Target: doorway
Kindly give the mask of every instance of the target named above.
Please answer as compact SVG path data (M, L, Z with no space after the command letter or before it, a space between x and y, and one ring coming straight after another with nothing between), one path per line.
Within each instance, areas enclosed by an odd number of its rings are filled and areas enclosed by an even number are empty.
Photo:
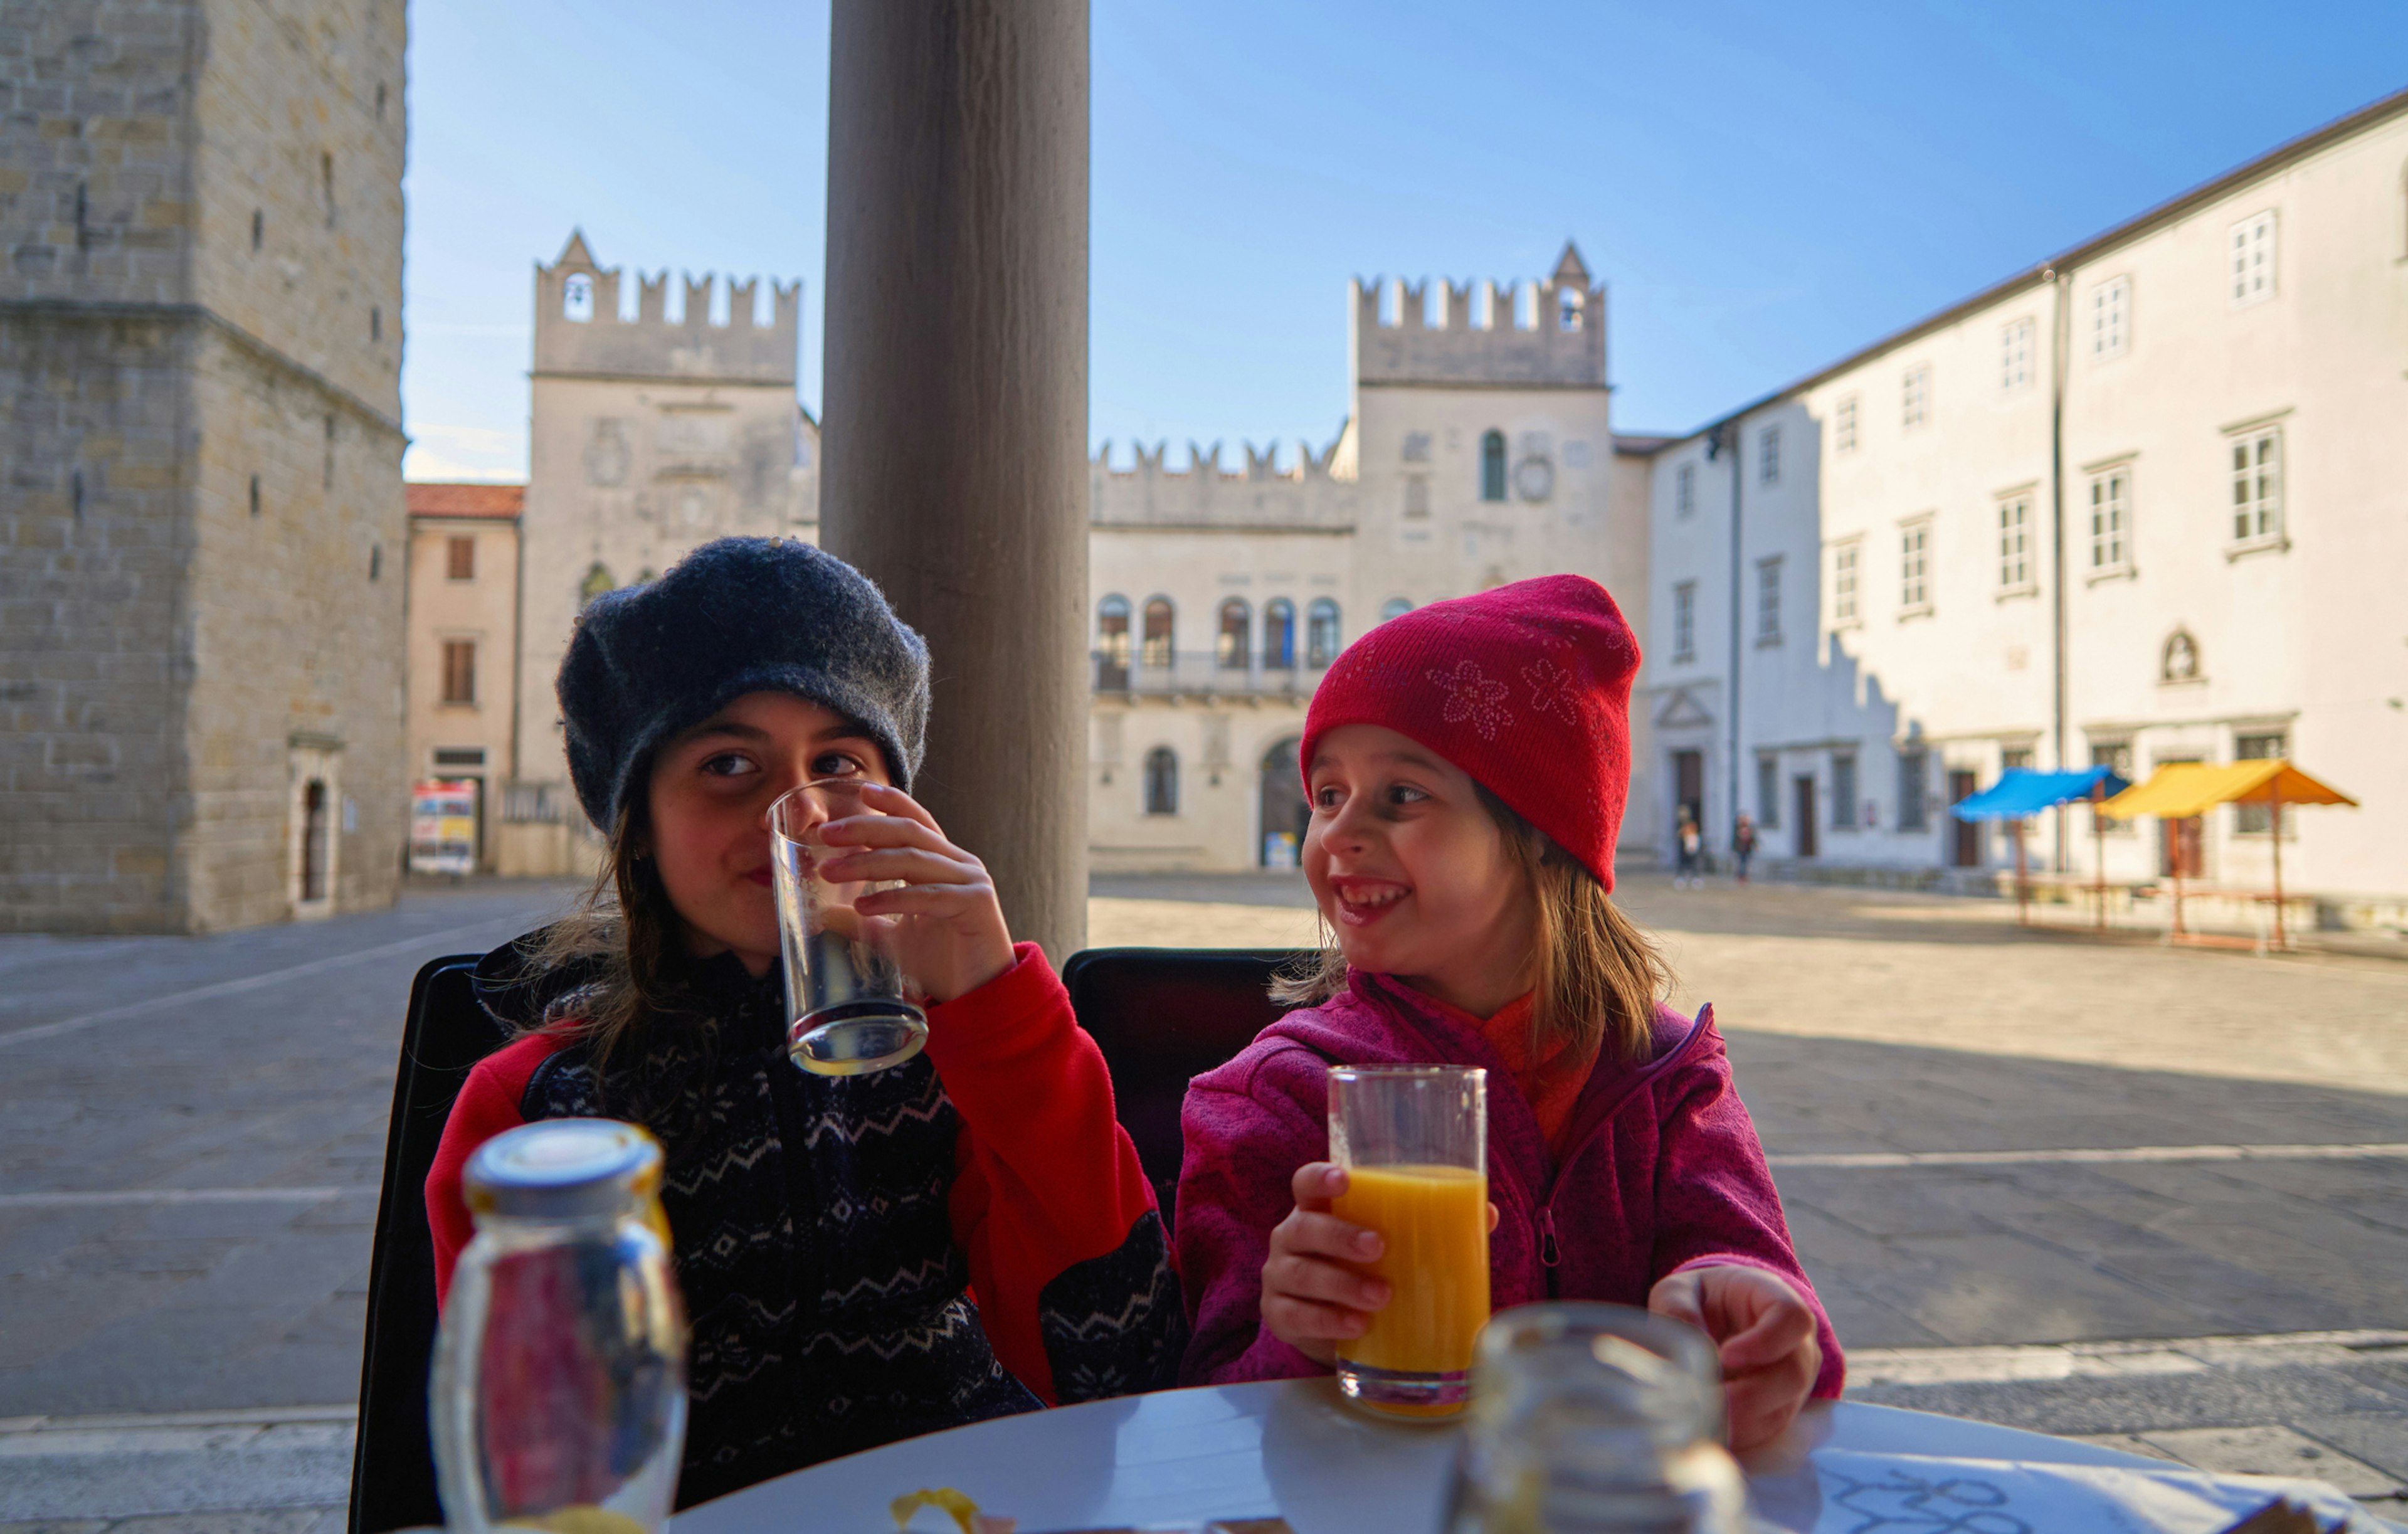
M2196 816L2179 820L2159 819L2159 873L2161 877L2193 879L2205 877L2203 819ZM2158 760L2157 766L2196 762L2197 758L2172 757Z
M1981 866L1983 851L1982 824L1951 816L1953 834L1951 866L1957 867L1976 867ZM1979 776L1975 771L1952 769L1949 773L1949 802L1953 805L1961 802L1978 793Z
M304 792L301 844L300 901L307 903L324 900L327 893L328 796L324 781L314 779L308 782Z
M2195 816L2183 819L2160 821L2160 874L2167 877L2200 878L2204 876L2203 819Z
M1793 778L1794 813L1794 855L1802 859L1814 857L1817 853L1816 828L1816 796L1814 777L1810 773Z
M1701 844L1704 844L1703 796L1703 753L1697 750L1683 750L1672 753L1673 776L1675 790L1672 810L1672 842L1677 846L1680 824L1684 811L1699 827Z
M1300 785L1300 736L1282 738L1267 752L1260 764L1258 781L1259 823L1258 865L1267 868L1294 868L1300 866L1301 846L1310 818L1310 808Z

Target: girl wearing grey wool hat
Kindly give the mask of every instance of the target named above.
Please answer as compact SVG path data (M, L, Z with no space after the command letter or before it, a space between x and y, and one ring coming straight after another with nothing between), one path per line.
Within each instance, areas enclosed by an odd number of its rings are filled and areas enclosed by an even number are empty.
M558 678L569 767L580 803L609 842L604 873L577 916L489 954L477 969L480 998L518 1037L474 1068L452 1111L426 1190L440 1294L473 1228L461 1189L467 1156L491 1136L533 1119L600 1113L643 1123L666 1148L663 1198L691 1323L689 1427L678 1497L681 1507L825 1459L968 1421L1169 1384L1185 1340L1183 1312L1152 1189L1114 1113L1105 1064L1037 944L1012 943L985 868L910 796L928 711L927 650L867 580L834 556L796 542L729 538L704 545L654 582L598 597L581 616ZM767 812L792 787L828 777L858 780L868 812L826 824L819 835L852 853L828 867L843 879L901 882L860 909L926 918L944 937L916 977L932 1000L924 1054L872 1076L806 1075L788 1061Z

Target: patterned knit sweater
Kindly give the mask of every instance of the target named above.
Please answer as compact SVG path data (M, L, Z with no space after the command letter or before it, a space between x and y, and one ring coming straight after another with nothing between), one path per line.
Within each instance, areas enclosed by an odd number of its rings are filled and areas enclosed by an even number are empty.
M689 1505L804 1466L902 1438L1061 1401L1095 1398L1171 1383L1186 1329L1163 1230L1133 1148L1113 1119L1109 1076L1040 952L1025 943L1013 970L932 1012L928 1050L907 1065L867 1076L824 1079L795 1068L783 1050L781 977L754 979L729 958L696 963L681 978L691 1010L656 1025L598 1081L584 1046L532 1032L476 1067L452 1114L426 1193L441 1292L471 1229L459 1185L467 1154L492 1134L537 1119L596 1113L644 1122L666 1147L664 1203L691 1326L688 1431L678 1503Z

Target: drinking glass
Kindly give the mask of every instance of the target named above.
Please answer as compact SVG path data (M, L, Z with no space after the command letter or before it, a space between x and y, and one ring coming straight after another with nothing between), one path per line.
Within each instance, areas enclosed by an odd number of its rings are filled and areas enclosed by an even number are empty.
M1329 1070L1328 1118L1332 1159L1348 1173L1348 1190L1332 1202L1337 1217L1379 1232L1384 1247L1378 1260L1353 1266L1389 1283L1392 1297L1360 1337L1338 1343L1336 1370L1343 1396L1362 1406L1393 1416L1438 1417L1460 1412L1467 1398L1475 1340L1490 1312L1484 1070L1476 1068L1337 1066Z
M822 780L800 785L771 806L772 874L781 934L788 1022L789 1055L802 1069L829 1077L865 1074L892 1068L920 1053L928 1033L925 1012L905 963L902 947L909 925L898 918L860 914L855 906L865 895L902 887L902 881L831 882L821 873L823 864L860 849L828 846L817 838L825 823L864 813L859 780Z
M1745 1479L1720 1441L1723 1402L1718 1363L1712 1341L1692 1326L1626 1305L1564 1301L1518 1306L1497 1314L1480 1340L1467 1428L1443 1529L1449 1534L1513 1534L1541 1528L1555 1534L1739 1534L1748 1527Z

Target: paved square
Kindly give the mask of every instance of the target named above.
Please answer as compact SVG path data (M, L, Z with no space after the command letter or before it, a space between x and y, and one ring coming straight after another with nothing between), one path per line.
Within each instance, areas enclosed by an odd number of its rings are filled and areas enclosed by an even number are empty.
M1677 967L1684 1007L1713 1001L1808 1264L1857 1364L1855 1395L2104 1440L2218 1469L2284 1463L2379 1499L2408 1476L2408 962L2372 955L2251 956L2016 929L2000 905L1858 891L1726 884L1692 893L1638 874L1619 891ZM0 1521L88 1519L278 1513L295 1534L340 1498L383 1129L408 977L427 956L489 946L563 908L564 885L474 883L414 889L394 912L202 939L0 939ZM1090 942L1268 946L1312 942L1314 918L1298 882L1265 878L1096 881ZM232 1507L227 1475L249 1455L261 1496ZM151 1486L133 1500L85 1498L77 1485ZM212 1455L183 1442L192 1432L235 1434Z

